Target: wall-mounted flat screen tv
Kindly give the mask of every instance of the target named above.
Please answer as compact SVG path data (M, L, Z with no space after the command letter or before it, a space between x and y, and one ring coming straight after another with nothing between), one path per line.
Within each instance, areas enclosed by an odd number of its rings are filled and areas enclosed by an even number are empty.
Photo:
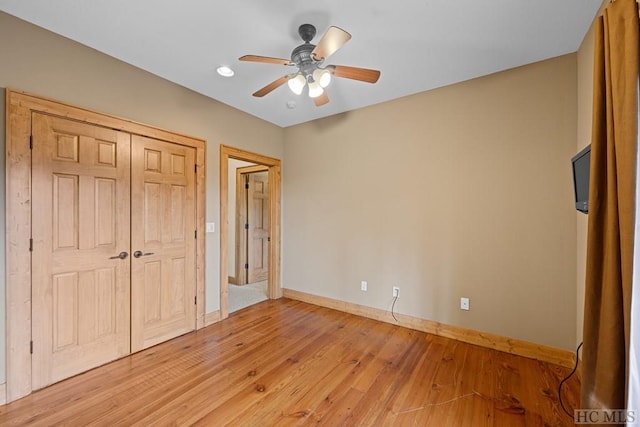
M572 163L575 200L575 205L577 210L584 213L588 213L589 183L591 146L589 145L582 150L571 159Z

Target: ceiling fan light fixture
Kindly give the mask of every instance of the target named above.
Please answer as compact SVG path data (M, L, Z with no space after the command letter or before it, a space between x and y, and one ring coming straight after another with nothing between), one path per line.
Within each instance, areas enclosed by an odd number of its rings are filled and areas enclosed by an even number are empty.
M306 82L305 77L300 74L298 74L294 77L289 79L287 83L290 89L294 94L299 95L302 93L304 87Z
M318 81L312 81L314 82L309 82L308 87L309 85L309 97L314 98L321 96L324 92L324 90Z
M244 55L238 59L244 61L274 64L288 66L295 66L297 70L278 78L252 94L255 97L261 98L286 83L294 94L300 95L308 85L307 93L317 107L321 107L330 101L325 90L332 82L333 76L371 83L376 83L381 74L379 70L337 65L324 65L327 58L343 46L352 37L349 33L337 27L333 26L328 29L317 44L312 44L311 40L315 37L316 29L312 24L302 24L298 32L304 43L294 48L289 59L278 58L254 55Z
M320 82L319 83L322 88L325 88L330 84L331 80L331 73L326 69L319 68L313 71L313 78L316 82Z

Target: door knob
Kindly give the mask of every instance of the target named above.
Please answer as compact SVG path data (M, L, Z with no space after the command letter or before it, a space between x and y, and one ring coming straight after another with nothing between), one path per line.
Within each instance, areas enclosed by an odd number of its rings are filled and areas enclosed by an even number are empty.
M133 255L135 258L139 258L143 256L147 256L155 254L153 252L143 253L142 251L136 250Z
M120 252L118 255L110 257L109 259L120 259L124 260L125 259L128 257L128 253L123 251L124 252Z

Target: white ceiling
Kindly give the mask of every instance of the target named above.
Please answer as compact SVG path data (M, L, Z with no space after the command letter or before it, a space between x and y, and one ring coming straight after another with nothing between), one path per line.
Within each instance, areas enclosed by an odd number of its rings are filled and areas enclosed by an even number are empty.
M241 0L224 2L211 0L0 0L1 10L62 35L212 98L280 126L285 127L355 109L576 51L603 0L373 0L343 1ZM305 95L296 96L284 85L263 98L255 98L250 94L276 79L291 72L291 68L278 65L237 61L244 53L289 59L292 48L302 43L297 33L298 25L309 22L317 27L316 43L330 25L338 26L351 33L353 38L325 63L379 69L382 74L377 84L335 78L327 89L331 102L319 108ZM233 78L221 78L215 70L222 64L236 70ZM287 101L295 101L295 109L287 108Z

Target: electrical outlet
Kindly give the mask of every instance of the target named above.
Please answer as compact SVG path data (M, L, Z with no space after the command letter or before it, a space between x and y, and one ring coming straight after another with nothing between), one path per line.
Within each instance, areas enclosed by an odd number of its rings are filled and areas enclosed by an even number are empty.
M470 302L469 298L463 297L460 300L460 309L463 310L470 310Z
M368 287L367 281L361 281L361 291L367 291L367 285Z
M398 298L399 296L400 288L396 286L395 285L392 289L392 295L394 298Z

